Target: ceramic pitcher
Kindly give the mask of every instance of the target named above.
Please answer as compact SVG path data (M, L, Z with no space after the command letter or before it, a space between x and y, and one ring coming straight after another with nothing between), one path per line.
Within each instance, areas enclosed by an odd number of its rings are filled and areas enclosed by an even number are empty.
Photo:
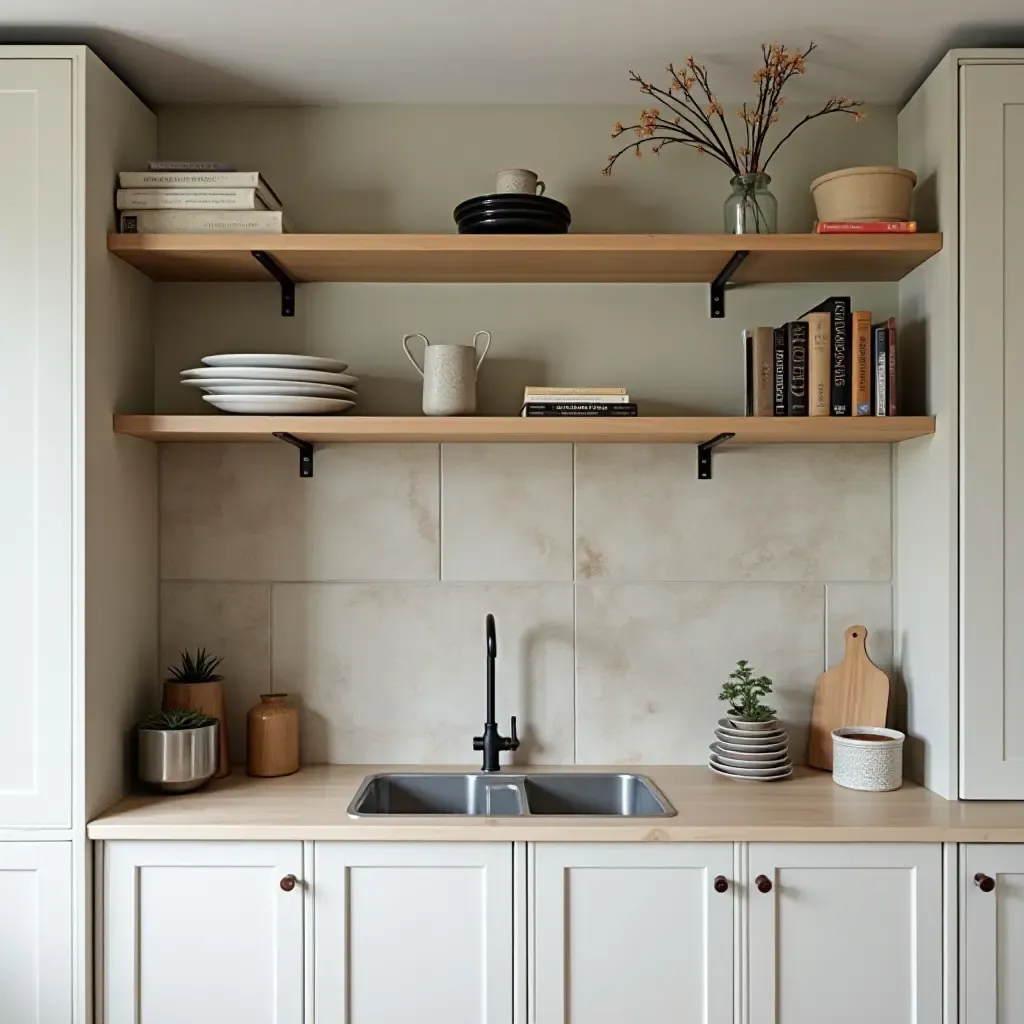
M465 415L474 413L476 406L476 376L490 345L491 335L486 331L478 331L474 336L472 345L442 344L431 344L425 335L417 333L404 335L402 345L405 353L423 379L423 393L422 406L424 414L435 416ZM424 341L423 366L418 363L410 350L409 342L416 337ZM478 355L477 344L482 337L484 341Z

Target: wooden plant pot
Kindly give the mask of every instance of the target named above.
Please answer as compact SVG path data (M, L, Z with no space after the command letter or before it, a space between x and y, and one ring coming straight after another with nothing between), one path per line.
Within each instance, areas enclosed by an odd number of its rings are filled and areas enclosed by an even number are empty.
M164 685L162 706L165 711L184 709L192 709L218 720L220 727L218 731L219 736L216 778L222 778L230 774L231 769L228 745L228 735L224 689L220 681L200 682L181 682L165 681Z
M250 709L247 716L247 774L257 777L275 777L293 774L300 768L299 717L298 709L286 703L286 694L261 695L261 703Z

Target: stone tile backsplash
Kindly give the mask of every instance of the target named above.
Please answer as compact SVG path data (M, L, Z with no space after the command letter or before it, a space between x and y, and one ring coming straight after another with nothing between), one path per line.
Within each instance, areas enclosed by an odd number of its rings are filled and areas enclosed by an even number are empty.
M244 756L244 714L263 691L292 692L303 714L303 757L307 762L476 764L471 742L484 719L484 615L493 611L498 625L498 715L503 733L516 713L522 742L519 763L703 763L721 707L716 693L738 658L776 679L775 702L802 759L816 676L842 656L845 626L864 623L873 660L888 670L892 657L890 449L886 446L770 446L718 451L712 481L697 481L692 445L340 445L318 448L313 480L298 478L294 450L282 444L180 445L161 446L161 664L168 664L182 646L206 646L224 655L233 758Z

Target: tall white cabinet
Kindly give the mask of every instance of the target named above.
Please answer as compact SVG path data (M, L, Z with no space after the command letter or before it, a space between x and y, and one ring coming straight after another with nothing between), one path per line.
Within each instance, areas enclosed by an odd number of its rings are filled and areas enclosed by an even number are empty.
M86 1024L91 1012L90 860L84 829L89 816L122 794L125 731L151 677L155 646L155 477L152 454L112 438L109 419L120 403L144 401L152 380L147 308L150 287L105 253L105 232L113 226L112 191L117 166L137 166L155 152L155 118L116 76L83 47L0 46L0 136L5 142L0 168L0 463L0 643L5 655L4 715L0 718L0 1018L21 1024Z

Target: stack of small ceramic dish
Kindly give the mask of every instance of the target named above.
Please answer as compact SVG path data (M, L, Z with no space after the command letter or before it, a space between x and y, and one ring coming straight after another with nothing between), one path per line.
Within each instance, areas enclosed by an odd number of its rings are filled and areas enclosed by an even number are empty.
M571 220L570 211L564 204L545 196L518 192L485 195L466 200L454 209L454 217L459 233L503 233L514 234L567 233Z
M776 720L760 723L728 718L719 719L715 742L710 747L709 768L718 775L750 781L776 781L792 775L793 768L789 753L788 734Z
M344 413L355 407L358 396L354 388L359 379L345 372L349 364L328 358L285 354L222 354L203 357L202 367L181 371L182 385L202 390L204 401L225 412L254 415L332 415Z

